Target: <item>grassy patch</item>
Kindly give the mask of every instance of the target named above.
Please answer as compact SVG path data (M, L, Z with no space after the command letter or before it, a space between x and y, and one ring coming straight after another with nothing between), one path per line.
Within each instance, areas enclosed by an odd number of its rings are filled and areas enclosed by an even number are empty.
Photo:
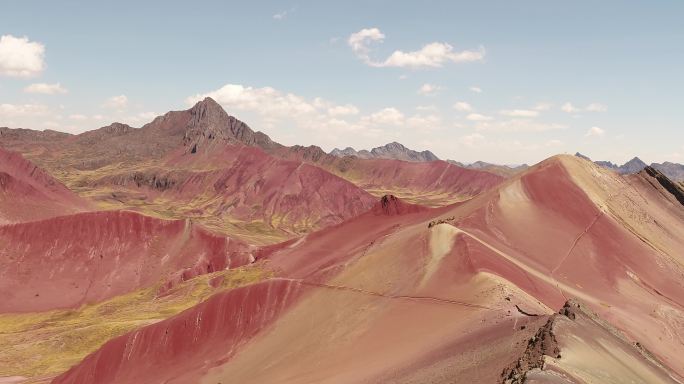
M84 306L75 310L58 310L40 313L14 314L0 315L0 376L13 376L38 377L55 375L64 371L98 348L108 340L143 326L166 319L205 300L215 293L260 281L268 277L268 272L256 265L199 276L181 284L162 297L157 297L158 286L143 289L96 304ZM210 285L209 280L223 276L222 284L215 288Z

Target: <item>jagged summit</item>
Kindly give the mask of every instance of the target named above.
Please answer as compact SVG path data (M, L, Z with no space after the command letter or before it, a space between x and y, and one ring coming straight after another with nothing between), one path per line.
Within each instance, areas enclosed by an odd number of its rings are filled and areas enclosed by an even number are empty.
M636 173L642 170L648 166L647 164L637 157L634 157L634 158L630 160L621 166L623 172L626 173Z
M439 160L440 159L429 150L419 151L412 150L397 142L393 141L383 146L376 147L370 150L363 150L357 151L351 147L347 147L343 150L336 148L332 150L329 154L337 157L352 156L364 159L374 158L391 159L415 162L426 162Z

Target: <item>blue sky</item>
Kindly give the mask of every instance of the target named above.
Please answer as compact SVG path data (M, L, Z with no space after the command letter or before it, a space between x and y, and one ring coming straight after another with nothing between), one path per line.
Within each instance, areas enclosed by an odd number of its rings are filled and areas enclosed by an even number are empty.
M284 144L317 144L327 150L338 147L368 148L396 140L416 149L432 149L439 157L467 161L483 160L504 163L536 162L553 154L580 151L594 158L623 162L636 155L647 161L684 161L684 110L681 106L684 86L684 3L680 1L443 1L401 2L397 1L197 2L158 1L140 2L33 1L4 1L0 18L0 126L80 132L118 121L140 126L168 110L185 109L202 96L212 95L232 114Z

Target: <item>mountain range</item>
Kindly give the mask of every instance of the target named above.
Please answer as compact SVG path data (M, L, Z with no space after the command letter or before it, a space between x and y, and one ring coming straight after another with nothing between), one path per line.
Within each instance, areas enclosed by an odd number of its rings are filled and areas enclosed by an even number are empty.
M357 151L350 147L341 150L337 148L333 149L329 154L337 157L352 156L364 159L375 158L390 159L422 162L439 160L439 158L431 152L427 150L421 151L420 152L406 148L405 146L397 142L392 142L380 147L376 147L370 150L363 150Z
M615 164L609 161L595 161L596 164L608 169L610 169L622 174L632 174L640 172L649 165L637 157L636 157L621 165ZM684 182L684 165L671 162L665 162L661 163L651 163L650 167L658 170L664 174L669 178L678 182ZM574 155L577 156L591 161L592 160L588 157L578 152Z
M283 146L228 113L210 97L185 110L171 111L138 128L116 123L77 135L26 129L0 129L0 383L375 383L684 383L684 255L684 187L653 166L620 174L580 156L556 155L530 166L508 167L479 162L466 167L437 159L422 162L416 152L396 143L375 152L387 157L330 154L315 146ZM636 169L637 161L623 169Z

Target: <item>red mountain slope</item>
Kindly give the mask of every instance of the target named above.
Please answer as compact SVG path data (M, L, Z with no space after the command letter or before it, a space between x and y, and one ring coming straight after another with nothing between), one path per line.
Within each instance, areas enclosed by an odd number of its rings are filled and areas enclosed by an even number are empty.
M443 205L467 199L494 187L504 181L504 177L483 171L466 169L443 161L421 162L407 162L398 160L382 159L370 159L364 160L354 159L345 164L345 171L337 173L363 188L378 195L392 193L404 199L422 204L435 205Z
M23 158L20 154L6 150L0 147L0 224L36 220L72 213L88 209L90 205L37 166Z
M363 382L464 382L498 382L504 369L524 354L529 339L568 297L577 297L625 334L630 343L638 342L674 372L659 377L664 381L684 374L684 344L680 338L684 315L684 288L681 283L684 269L684 207L653 192L653 186L610 173L580 159L566 156L551 158L473 199L450 207L389 212L377 208L354 219L290 242L264 249L257 257L278 275L272 281L297 283L310 289L275 320L272 326L262 330L226 360L219 352L205 359L207 365L183 373L202 376L201 382L261 383L266 382L328 383ZM579 344L567 342L558 366L581 367L615 364L614 355L602 353L582 355ZM136 367L148 367L154 353L136 358ZM93 358L87 358L76 370L92 370ZM113 350L108 359L121 359L121 351ZM168 382L182 382L187 376L171 376ZM226 350L239 347L227 339ZM654 200L645 201L646 194L653 194ZM141 377L139 383L155 382ZM110 353L106 346L99 354Z
M65 216L34 222L0 226L0 289L0 313L42 311L59 308L70 308L96 302L163 282L190 278L196 275L251 263L250 248L241 242L209 233L186 220L162 220L124 211L106 211Z

